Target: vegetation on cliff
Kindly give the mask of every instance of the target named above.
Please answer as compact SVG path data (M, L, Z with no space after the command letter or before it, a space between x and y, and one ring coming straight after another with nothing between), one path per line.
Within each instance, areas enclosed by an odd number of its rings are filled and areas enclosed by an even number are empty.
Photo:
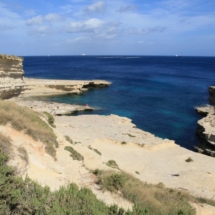
M24 58L22 57L13 56L13 55L0 54L0 59L4 59L15 60L20 60L18 61L22 60L22 62Z
M19 131L23 131L26 134L32 137L34 140L43 142L45 145L46 152L55 158L56 158L56 152L55 147L57 147L58 143L55 135L51 127L44 121L39 117L37 113L29 108L20 106L13 102L6 101L0 100L0 124L3 125L10 125L15 129Z

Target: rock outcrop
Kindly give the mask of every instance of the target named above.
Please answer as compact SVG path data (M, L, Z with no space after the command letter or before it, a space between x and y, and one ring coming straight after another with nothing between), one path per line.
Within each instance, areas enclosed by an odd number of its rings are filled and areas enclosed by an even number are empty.
M24 84L23 78L24 74L23 67L23 58L18 57L14 56L4 55L0 55L0 98L5 99L15 96L19 95L21 92L23 88Z
M197 124L197 134L200 136L201 140L200 144L196 148L199 152L207 154L215 157L215 106L214 108L215 102L215 87L209 87L208 89L210 93L209 101L210 100L212 104L213 105L207 105L203 107L198 107L196 108L197 112L205 116L205 117L198 121Z
M215 105L215 86L210 86L208 89L210 93L210 95L209 99L211 103L211 104Z
M47 96L75 94L81 94L87 91L92 88L100 88L109 86L112 83L107 81L101 80L59 80L39 79L25 78L25 85L24 90L20 96L22 98L38 96Z

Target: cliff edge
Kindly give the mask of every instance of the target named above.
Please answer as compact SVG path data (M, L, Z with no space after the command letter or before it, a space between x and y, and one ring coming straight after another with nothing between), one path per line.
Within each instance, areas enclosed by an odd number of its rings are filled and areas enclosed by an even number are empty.
M210 93L210 95L209 99L212 105L208 105L203 107L198 107L196 108L197 112L205 116L205 117L198 121L197 124L197 133L200 137L201 139L201 143L196 148L199 152L207 154L214 157L215 155L215 105L215 88L214 86L210 86L208 89Z
M23 58L18 57L14 56L4 55L0 55L0 98L5 99L10 98L14 96L18 96L21 92L24 86L24 82L23 78L24 74L23 67Z

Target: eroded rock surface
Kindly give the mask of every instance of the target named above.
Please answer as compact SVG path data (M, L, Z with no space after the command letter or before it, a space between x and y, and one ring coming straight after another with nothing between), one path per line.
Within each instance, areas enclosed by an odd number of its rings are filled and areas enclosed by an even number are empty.
M215 156L215 106L214 108L215 102L215 87L212 86L208 88L209 91L211 96L209 98L210 102L211 100L212 105L207 105L202 107L198 107L196 108L197 112L205 116L205 117L198 121L197 124L197 132L198 134L201 138L202 139L200 144L196 148L199 152L207 154L213 156Z
M211 104L215 105L215 86L210 86L208 89L210 93L210 95L209 99L211 103Z
M19 95L21 92L23 88L24 84L23 78L24 74L23 67L23 58L17 57L16 56L0 55L0 98L4 99Z
M25 78L25 85L24 89L25 89L20 96L21 97L23 98L37 96L52 96L56 95L77 94L81 94L91 88L98 88L105 87L109 86L112 83L107 81L101 80L72 80L55 80L41 79L37 79Z

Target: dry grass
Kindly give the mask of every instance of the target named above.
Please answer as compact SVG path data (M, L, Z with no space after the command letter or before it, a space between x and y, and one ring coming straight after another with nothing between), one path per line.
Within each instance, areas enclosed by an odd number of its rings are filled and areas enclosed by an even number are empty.
M34 140L43 142L45 145L46 152L55 158L56 158L56 151L54 146L58 147L58 141L57 143L56 137L53 131L46 122L45 122L40 118L36 112L31 109L26 107L22 107L13 102L6 101L0 100L0 123L1 125L5 125L9 124L15 129L19 131L23 131L26 134L32 137Z
M137 205L141 208L147 208L150 215L166 215L179 214L183 215L187 214L188 215L192 215L196 214L195 209L194 210L188 202L198 202L198 200L186 192L181 191L167 188L161 183L157 185L148 184L143 182L136 178L128 174L124 173L115 173L111 171L107 171L105 172L103 171L98 173L99 180L99 184L100 182L102 188L107 190L121 192L124 197L130 201Z

